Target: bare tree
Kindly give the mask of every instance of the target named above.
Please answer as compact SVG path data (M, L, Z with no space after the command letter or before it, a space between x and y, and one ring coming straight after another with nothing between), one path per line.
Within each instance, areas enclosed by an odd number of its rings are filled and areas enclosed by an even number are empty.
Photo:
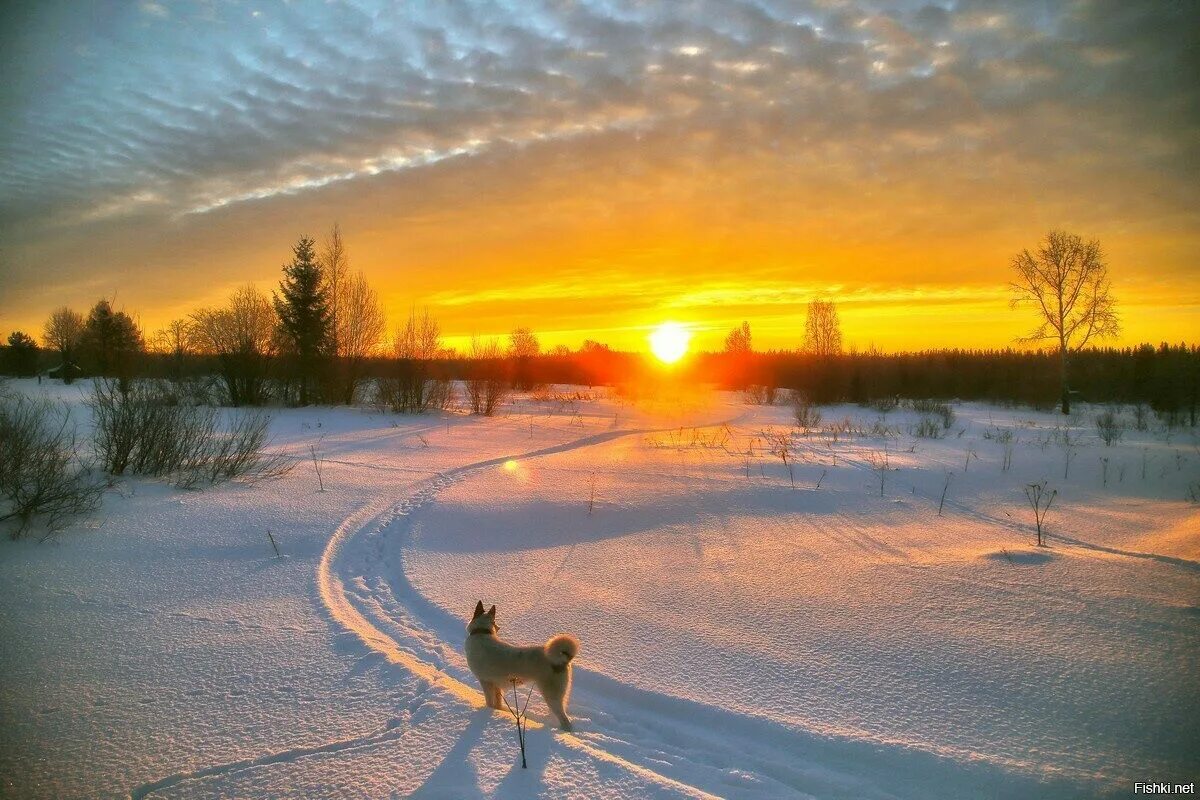
M529 328L519 327L510 332L510 354L518 358L531 358L537 356L540 351L540 344L536 336Z
M751 373L752 334L748 321L743 321L741 325L731 329L724 340L723 359L723 383L730 388L744 390L747 401L758 404L766 402L767 389L773 395L773 387L754 385Z
M727 334L724 344L724 352L729 355L744 356L750 353L752 349L752 336L750 326L747 321L743 321L739 327L735 327Z
M322 245L318 260L327 290L330 321L329 342L332 352L341 356L341 330L339 323L343 313L343 289L348 277L349 261L339 224L335 222Z
M1060 355L1061 409L1063 414L1070 414L1068 371L1069 356L1079 351L1093 339L1115 336L1120 330L1103 253L1097 240L1085 242L1079 236L1060 231L1051 231L1035 254L1026 249L1013 258L1012 266L1019 278L1010 284L1014 294L1013 307L1029 302L1036 306L1041 322L1023 341L1051 341L1057 343Z
M363 273L359 271L341 279L337 292L337 317L333 327L336 344L336 354L340 361L342 379L340 400L347 404L353 404L366 360L378 351L386 332L386 314L376 292L368 283Z
M397 331L393 345L396 362L394 377L379 380L378 385L380 400L394 411L418 413L434 405L442 406L448 401L448 392L444 386L436 386L430 363L441 354L440 326L425 308L419 314L414 307L410 312L404 326Z
M347 404L353 404L361 380L364 361L378 350L386 335L386 314L375 290L371 288L362 271L351 273L348 253L339 225L335 223L323 243L318 258L326 291L329 314L328 347L336 362L330 392L333 400Z
M85 322L82 314L64 306L55 310L45 324L43 334L43 342L46 347L58 351L61 357L63 378L68 384L72 378L71 371L78 347L85 328Z
M513 361L514 372L513 381L515 388L521 391L528 391L534 388L535 382L532 372L532 360L538 356L540 349L540 344L536 336L529 328L519 327L511 331L509 338L509 354Z
M485 341L473 336L471 342L469 357L472 361L466 383L468 398L472 413L491 417L505 398L508 390L508 382L504 373L503 351L498 340L494 338Z
M813 299L808 305L805 327L805 336L804 349L811 354L824 357L841 354L842 350L842 335L839 318L835 303L831 300Z
M200 351L217 356L231 404L235 406L261 404L266 398L268 373L271 360L276 352L278 319L271 301L251 283L235 291L226 307L215 309L202 309L192 314L194 341Z
M176 359L182 359L188 354L190 347L192 323L186 319L176 319L170 321L162 328L155 332L150 342L151 351L172 357Z

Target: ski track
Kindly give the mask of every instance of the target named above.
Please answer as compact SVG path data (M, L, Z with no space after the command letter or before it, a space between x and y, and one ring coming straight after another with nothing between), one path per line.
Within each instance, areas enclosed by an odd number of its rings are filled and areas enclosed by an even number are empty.
M391 573L400 585L379 585L361 592L346 588L346 567L361 567L348 570L364 588L370 567L385 562L383 533L396 521L432 501L440 491L476 472L514 460L523 461L603 444L625 437L653 432L645 429L624 429L595 434L561 444L523 453L497 456L442 472L414 494L393 505L390 510L381 510L381 504L373 504L344 522L331 539L318 568L318 588L331 616L370 647L438 689L443 690L473 708L483 708L482 693L449 672L445 651L451 648L410 606L426 605L407 581L402 568ZM715 795L629 760L585 736L559 731L556 738L567 746L685 796L709 799ZM357 605L376 608L376 621L397 631L403 638L415 641L417 653L413 653L413 642L402 642L381 630ZM361 547L351 556L348 545L361 536ZM343 552L349 556L346 562L338 563ZM530 720L533 727L542 727L537 720ZM397 594L410 602L406 606Z
M368 566L382 558L382 544L377 537L393 523L433 499L439 491L472 473L516 459L525 460L593 446L628 436L650 433L660 429L623 429L597 434L529 452L491 458L435 473L418 491L399 501L380 499L366 505L343 521L331 536L318 565L316 580L321 602L333 621L356 636L365 646L424 681L430 689L443 691L471 708L484 708L482 694L445 671L443 666L422 659L430 654L410 652L411 642L401 642L379 629L357 606L355 599L366 605L379 605L368 591L360 592L346 587L344 555L357 537L375 538L368 553L355 552L357 566ZM131 800L139 800L188 782L233 774L244 770L368 746L398 738L407 731L401 719L392 720L380 730L361 736L308 747L296 748L177 773L132 788L128 795ZM559 730L558 739L571 748L625 770L641 778L686 797L713 798L717 796L630 761L602 746L603 737L593 741ZM411 614L396 608L392 620L408 620L411 624L400 628L404 634L434 651L445 645ZM533 718L529 723L535 730L543 725ZM365 570L359 570L358 580L363 582Z

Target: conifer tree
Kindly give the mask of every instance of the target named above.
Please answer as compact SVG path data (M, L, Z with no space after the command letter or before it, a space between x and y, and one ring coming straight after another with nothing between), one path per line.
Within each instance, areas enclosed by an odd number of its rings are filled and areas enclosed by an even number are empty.
M8 374L19 376L33 376L37 371L38 346L31 336L21 331L13 331L8 338L3 361L4 371Z
M86 363L86 370L95 375L117 377L127 382L132 376L137 356L144 351L144 341L141 333L133 319L123 311L114 311L108 299L100 299L90 311L79 340L79 348Z
M299 390L299 403L306 406L313 398L313 389L318 385L319 375L329 354L330 334L330 316L329 299L316 253L314 240L302 236L293 249L293 261L283 267L284 277L280 284L280 293L274 296L274 305L280 320L282 337L292 359Z

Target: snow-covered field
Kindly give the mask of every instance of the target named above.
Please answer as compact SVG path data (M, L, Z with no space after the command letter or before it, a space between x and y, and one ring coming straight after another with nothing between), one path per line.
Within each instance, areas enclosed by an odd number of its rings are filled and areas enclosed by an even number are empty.
M1130 796L1135 781L1195 782L1200 769L1200 507L1187 497L1200 480L1200 450L1193 432L1130 431L1108 448L1097 438L1092 409L1076 417L961 403L944 439L914 437L915 412L826 406L820 431L805 435L792 424L790 409L748 406L731 394L642 406L564 387L556 400L522 398L493 420L454 415L406 417L348 408L278 411L274 445L304 457L316 446L325 488L320 492L310 457L279 481L184 492L153 481L121 480L100 508L51 540L0 543L0 794L17 797L691 797L994 798ZM559 732L534 694L528 770L520 768L512 719L486 710L462 655L463 626L477 598L498 605L502 637L533 644L562 629L583 640L571 706L576 732ZM1036 548L1024 485L1043 480L1059 492L1048 515L1048 548ZM79 389L14 382L19 390L63 396L86 425ZM1010 469L1004 469L1006 430L1012 432Z

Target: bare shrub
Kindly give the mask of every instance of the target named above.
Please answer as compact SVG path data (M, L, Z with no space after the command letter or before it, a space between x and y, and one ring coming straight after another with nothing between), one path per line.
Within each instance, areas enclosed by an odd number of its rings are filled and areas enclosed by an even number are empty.
M955 414L952 408L946 403L927 399L921 400L909 400L908 407L921 414L933 416L940 420L943 430L948 430L953 426L955 419Z
M1098 434L1107 447L1122 439L1125 429L1125 425L1115 413L1110 409L1096 416L1095 423Z
M910 426L909 430L910 434L920 438L939 439L943 436L944 430L940 422L929 416L923 416L916 425Z
M806 394L800 391L793 391L791 398L793 413L797 426L806 430L811 430L820 427L822 416L820 411L811 401Z
M213 484L239 477L253 480L281 475L291 468L291 462L284 455L263 453L270 417L261 411L234 415L227 431L219 430L215 409L178 403L171 392L158 385L146 382L135 382L124 392L116 381L96 380L88 403L93 412L95 431L93 448L104 470L113 475L130 474L171 478L177 485L189 488L204 484Z
M859 435L867 435L876 438L898 438L899 434L899 430L886 424L882 418L874 421L870 429L860 429Z
M495 338L485 341L472 337L470 352L471 363L466 382L467 398L473 415L492 416L507 396L509 391L509 383L505 374L503 353L499 343Z
M51 531L70 517L97 508L104 484L77 462L75 432L66 408L26 397L0 396L0 522L15 520L17 524L9 536L14 540L22 537L36 519L43 519Z
M754 405L772 406L776 404L779 392L778 388L772 385L753 384L748 386L742 393L744 402Z
M886 414L896 409L899 405L899 398L894 395L885 397L873 399L864 404L869 408L881 414Z
M880 497L884 497L887 473L891 470L888 450L886 447L880 452L872 451L867 454L867 461L871 469L878 474L880 483Z
M236 415L226 431L217 431L210 435L199 453L200 475L212 484L235 479L254 481L270 479L284 475L292 469L295 462L280 452L264 453L269 429L270 416L264 412L255 411Z
M1025 494L1034 513L1036 526L1036 541L1038 546L1045 546L1044 524L1046 516L1051 505L1058 493L1056 489L1049 491L1046 482L1027 484L1025 488Z
M425 408L429 410L443 410L449 408L455 401L455 385L452 379L442 376L434 376L428 380L426 385Z

